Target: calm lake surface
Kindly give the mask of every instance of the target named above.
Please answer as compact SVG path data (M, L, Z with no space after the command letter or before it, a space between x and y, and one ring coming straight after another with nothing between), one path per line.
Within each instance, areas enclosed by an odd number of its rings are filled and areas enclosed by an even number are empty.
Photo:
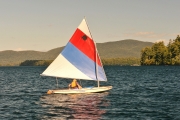
M40 75L47 67L0 67L0 120L10 120L8 119L17 120L21 119L24 120L34 120L39 119L46 120L52 120L56 119L59 120L74 119L107 120L111 119L112 120L180 120L180 67L176 66L142 66L132 67L112 66L110 67L104 66L107 76L109 82L101 82L100 85L111 85L114 87L111 91L103 93L83 94L62 95L60 94L47 95L46 93L48 89L54 89L57 87L55 78L47 77L41 77ZM63 79L58 79L59 85L58 87L63 88L67 87L71 80ZM82 80L78 82L85 86L95 86L98 84L93 81L86 81Z

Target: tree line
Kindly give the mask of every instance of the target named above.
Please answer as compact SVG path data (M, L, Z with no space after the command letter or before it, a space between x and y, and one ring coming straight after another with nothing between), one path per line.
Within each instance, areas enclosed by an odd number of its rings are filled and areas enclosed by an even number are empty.
M140 64L140 59L135 57L127 57L123 58L106 58L102 59L102 64L105 65L110 66L114 65L123 66L139 66Z
M102 59L102 64L105 65L109 66L113 65L126 66L133 66L140 65L140 61L139 63L140 59L138 58L131 57L127 58L106 58ZM22 66L47 66L51 64L53 60L27 60L23 62L19 65Z
M180 65L180 37L178 34L176 38L177 39L172 40L170 39L168 44L169 45L165 46L163 40L162 42L158 42L154 43L151 47L146 47L141 50L141 54L140 63L142 65Z
M27 60L21 63L20 64L19 66L47 66L51 64L53 60Z

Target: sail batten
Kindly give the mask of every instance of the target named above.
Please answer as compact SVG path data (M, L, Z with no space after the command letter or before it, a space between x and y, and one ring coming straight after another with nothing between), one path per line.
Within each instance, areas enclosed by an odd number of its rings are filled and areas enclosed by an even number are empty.
M88 80L92 80L107 81L107 80L101 61L99 55L98 55L95 43L93 40L85 19L83 19L81 23L75 31L68 43L63 50L44 72L43 71L42 75L47 76L59 77L64 78L72 78ZM97 76L98 73L98 78Z

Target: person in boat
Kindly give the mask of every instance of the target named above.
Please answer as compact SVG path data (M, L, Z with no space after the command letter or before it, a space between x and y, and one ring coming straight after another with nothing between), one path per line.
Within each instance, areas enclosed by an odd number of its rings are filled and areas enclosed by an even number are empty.
M72 79L74 80L70 83L72 84L69 84L69 88L72 89L81 89L82 88L79 84L76 79Z

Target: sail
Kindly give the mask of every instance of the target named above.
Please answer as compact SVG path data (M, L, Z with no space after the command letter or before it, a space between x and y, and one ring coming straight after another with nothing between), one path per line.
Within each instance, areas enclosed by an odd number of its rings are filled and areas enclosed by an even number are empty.
M99 56L97 52L96 46L93 40L86 22L84 18L76 30L63 50L57 57L48 67L41 75L45 76L49 76L67 78L72 78L90 80L94 80L105 81L107 80L101 61Z

